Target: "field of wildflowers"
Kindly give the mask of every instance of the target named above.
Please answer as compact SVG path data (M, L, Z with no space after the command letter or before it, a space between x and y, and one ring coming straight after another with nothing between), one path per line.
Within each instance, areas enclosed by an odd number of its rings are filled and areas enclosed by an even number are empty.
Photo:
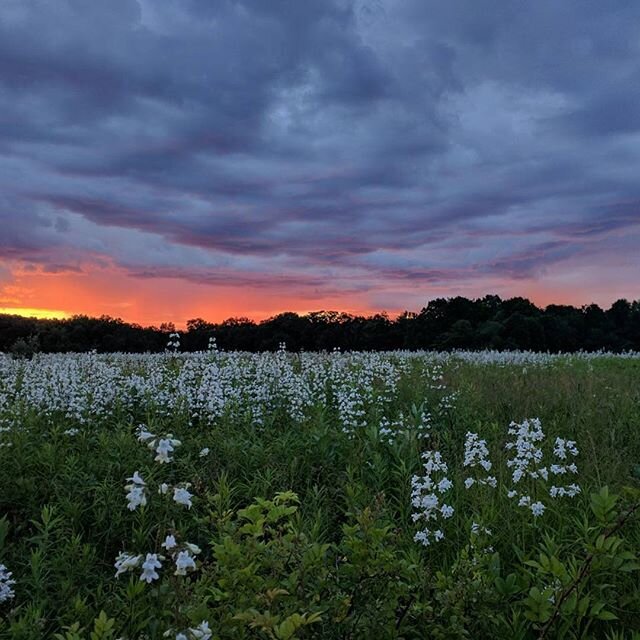
M640 354L579 354L570 356L515 352L288 353L284 347L275 353L218 352L213 342L207 352L182 355L177 334L163 355L38 355L29 360L0 355L0 638L82 640L132 639L447 638L570 638L640 640Z

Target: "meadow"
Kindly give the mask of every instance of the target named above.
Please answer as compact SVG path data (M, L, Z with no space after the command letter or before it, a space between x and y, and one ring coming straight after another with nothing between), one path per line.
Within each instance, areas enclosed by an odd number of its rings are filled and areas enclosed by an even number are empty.
M0 355L0 638L112 639L369 638L501 639L562 638L640 640L640 354L553 355L522 352L405 352L259 353L209 351L183 355L176 336L164 355L98 354L35 355L31 360Z

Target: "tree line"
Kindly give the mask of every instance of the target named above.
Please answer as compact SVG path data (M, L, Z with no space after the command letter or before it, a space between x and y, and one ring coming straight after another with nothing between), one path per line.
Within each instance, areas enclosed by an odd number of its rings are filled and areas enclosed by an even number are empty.
M186 351L205 350L214 338L219 349L252 351L275 350L284 342L288 350L314 350L473 349L515 349L556 352L591 351L603 349L613 351L640 350L640 301L618 300L605 310L594 304L578 307L566 305L550 305L542 309L521 296L503 300L494 294L475 299L459 297L433 299L419 312L404 312L393 320L385 313L363 316L331 311L321 311L300 315L288 311L259 322L244 318L231 318L219 323L212 323L200 318L189 320L180 338L180 349ZM0 351L23 355L41 352L97 351L102 352L160 352L166 349L170 334L176 330L172 323L165 323L157 327L144 327L106 316L94 318L83 315L61 320L47 320L0 314Z

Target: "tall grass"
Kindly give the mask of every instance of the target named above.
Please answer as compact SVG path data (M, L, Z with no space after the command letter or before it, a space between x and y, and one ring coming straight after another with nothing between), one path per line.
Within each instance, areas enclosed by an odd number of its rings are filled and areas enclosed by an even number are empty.
M511 363L402 355L376 356L375 367L363 356L340 355L340 374L329 374L331 355L314 360L283 353L269 356L204 355L192 377L178 383L190 359L165 355L151 367L141 358L105 360L99 366L83 361L86 383L62 356L56 362L5 363L0 406L0 561L13 573L15 596L0 604L0 638L94 637L161 638L166 631L194 638L198 623L208 621L214 637L439 638L640 637L640 590L633 551L640 548L640 525L634 508L640 497L640 360L631 358L553 358ZM548 465L556 436L577 442L580 494L572 499L545 499L546 513L538 517L505 496L512 483L506 447L508 424L536 417L542 421ZM451 518L440 522L445 538L426 547L416 543L411 498L412 476L422 474L422 452L441 451L453 486L446 499L456 510ZM158 580L149 585L138 580L139 570L115 579L114 561L120 552L155 553L169 531L201 547L197 571L176 578L169 556ZM463 445L469 430L486 440L498 487L464 487ZM223 406L215 415L195 409L182 395L182 384L200 385L208 374L214 386L224 367L235 368ZM171 433L181 441L170 464L161 465L134 433L140 423L157 435ZM136 469L148 485L148 506L128 511L123 485ZM106 402L89 380L99 374L122 390L136 375L147 381L142 392L119 392ZM189 510L156 491L160 483L190 483L194 506ZM350 387L362 402L362 414L352 425L341 412L340 399ZM292 417L291 396L307 380L303 410ZM379 430L384 418L405 426L389 440ZM416 428L423 413L430 414L429 438L420 438ZM485 540L470 534L474 521L491 530ZM51 370L76 381L64 389ZM90 399L73 396L84 383L93 395ZM621 542L613 549L595 549L614 537ZM562 564L547 571L540 554ZM38 385L50 400L39 404Z

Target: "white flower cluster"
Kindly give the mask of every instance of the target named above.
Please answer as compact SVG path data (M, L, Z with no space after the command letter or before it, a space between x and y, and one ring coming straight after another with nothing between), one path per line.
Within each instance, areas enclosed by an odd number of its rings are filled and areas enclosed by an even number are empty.
M0 603L5 602L15 597L15 593L12 587L16 582L12 578L12 572L10 572L4 564L0 564Z
M127 478L128 482L125 486L126 496L128 503L127 508L132 511L136 510L140 506L145 506L147 503L147 486L144 480L138 471L135 471L132 477ZM161 483L158 488L159 495L166 495L172 491L174 502L190 509L193 505L192 500L193 494L189 492L190 483L186 482L173 486L166 483Z
M427 411L422 410L415 413L415 423L411 426L415 431L417 438L422 439L429 438L432 425L431 421L433 416Z
M578 450L574 441L556 438L554 449L554 455L564 464L554 464L549 467L542 466L543 454L542 444L545 438L539 418L534 418L519 424L512 422L508 431L510 435L515 436L515 440L506 444L506 449L515 451L514 457L507 461L507 465L513 469L512 480L514 485L518 484L522 479L527 477L539 481L548 481L550 475L577 474L577 467L575 463L565 464L569 455L574 457L578 455ZM528 494L520 493L515 489L510 489L507 494L509 498L518 498L518 505L530 509L535 518L543 515L546 507L540 500L535 500ZM573 497L580 493L580 486L574 483L564 486L551 486L548 493L552 498L567 497Z
M167 344L167 350L171 351L176 352L180 349L180 334L177 332L173 332L169 334L169 340Z
M0 426L0 448L5 447L11 447L13 443L9 441L5 441L2 437L2 434L6 434L8 435L11 431L11 427L9 426Z
M141 554L136 555L125 552L121 552L116 559L114 566L116 570L116 578L141 566L140 580L149 583L159 579L159 574L157 569L161 569L166 556L156 553L147 553L145 557ZM186 576L187 572L196 570L195 556L201 553L201 549L197 545L187 542L181 545L178 544L173 534L169 534L161 545L171 556L175 563L174 576Z
M531 368L603 358L640 358L640 353L612 354L599 353L547 354L529 352L459 351L455 352L399 351L384 353L352 352L278 354L274 353L218 352L214 356L208 351L181 354L179 359L161 354L37 354L29 361L0 356L0 421L10 405L16 425L20 424L25 411L37 411L41 416L73 420L69 427L85 424L95 425L112 418L117 408L140 411L151 416L184 414L191 419L203 419L214 423L226 415L244 420L248 412L266 424L275 411L283 411L298 424L320 406L338 411L341 423L349 433L360 426L362 412L367 416L373 405L394 397L398 374L414 367L422 367L424 387L432 385L434 394L448 394L442 378L442 366L454 367L463 362L478 366L514 366ZM445 410L452 400L448 398L431 406L432 413ZM10 445L10 437L0 437L0 445ZM358 390L353 396L345 397L349 388Z
M186 542L182 545L178 544L174 535L169 533L161 545L166 551L170 553L172 558L175 561L176 569L173 574L182 576L186 575L188 571L196 571L195 556L201 553L201 549L196 545L192 543Z
M145 557L124 552L120 552L115 563L116 577L139 567L143 568L139 580L149 583L160 578L157 569L162 568L162 562L166 557L157 553L147 553ZM161 545L175 562L176 567L174 575L184 575L196 569L195 556L202 552L197 545L187 542L181 545L177 542L174 534L169 534ZM147 485L139 472L135 471L125 486L128 509L132 511L147 504ZM191 508L193 495L189 491L191 484L186 482L173 485L163 482L158 486L158 494L166 495L173 491L173 500L178 504ZM141 425L136 432L138 440L146 443L153 448L165 441L177 446L181 443L173 439L170 435L165 439L158 439ZM166 447L163 451L167 453Z
M482 468L485 473L475 477L469 476L464 480L465 488L468 489L475 484L492 486L494 489L497 485L497 480L495 476L489 475L492 465L489 459L489 453L485 439L480 439L478 433L467 432L465 437L464 458L463 466L473 469Z
M146 483L138 471L135 471L132 477L127 478L128 484L125 485L126 497L128 503L127 508L132 511L136 510L140 506L145 506L147 503L147 494Z
M438 517L449 518L453 515L454 511L453 507L441 501L441 496L452 488L452 483L446 476L448 468L441 455L438 451L427 451L421 455L424 460L423 467L425 475L421 477L413 476L411 481L412 487L411 502L415 510L412 516L414 523L421 520L425 522L424 528L415 534L414 540L426 546L430 545L432 541L438 541L445 537L441 529L431 530L430 523L437 521Z
M364 399L360 392L356 388L345 387L336 391L336 400L339 418L342 425L342 431L352 438L357 430L366 426L366 413Z
M383 416L380 421L379 431L380 440L392 445L396 439L403 431L404 426L401 418L390 420L386 417Z
M540 466L543 458L542 448L537 444L544 441L544 433L542 429L541 422L538 418L525 420L520 424L513 422L509 425L508 434L515 437L514 441L509 442L504 446L508 450L514 450L515 454L513 458L507 461L507 466L513 469L512 474L512 482L517 485L525 476L535 479L541 478L548 480L548 471L546 467Z
M175 448L182 443L178 440L173 438L172 434L168 434L163 438L159 438L146 429L145 425L140 425L136 431L137 440L144 443L151 449L156 450L155 460L160 463L167 463L173 460L171 456ZM128 509L132 511L136 510L138 506L145 506L147 502L147 490L146 483L137 470L132 477L128 478L129 484L125 485L126 495L128 502ZM163 496L173 491L173 500L178 504L191 508L193 495L189 491L191 484L187 482L170 485L164 482L158 486L158 493ZM208 454L209 449L202 449L199 455L203 457Z
M143 569L139 579L148 583L158 579L159 575L156 570L162 567L161 560L165 560L163 556L155 553L147 553L146 556L130 554L126 552L120 552L114 565L116 569L116 577L140 567Z
M509 426L508 435L515 436L515 440L509 442L504 446L508 450L514 451L514 457L507 461L507 466L513 469L512 474L512 481L515 486L527 477L535 480L542 479L546 481L548 477L548 469L542 465L543 451L540 445L544 440L545 436L539 418L525 420L519 424L512 421ZM539 517L544 513L545 507L542 502L533 500L530 495L524 493L520 494L516 489L510 489L507 494L509 498L518 498L518 506L529 508L534 517Z
M175 637L175 640L210 640L212 637L212 633L207 621L203 621L196 627L192 627L183 632L178 632ZM171 630L164 633L164 637L170 637L173 633Z
M189 509L192 507L192 499L193 495L188 490L191 485L190 483L180 483L182 484L173 487L173 500L178 504L185 506ZM162 490L166 485L164 482L161 486ZM165 493L165 491L160 491L161 493Z
M442 364L432 364L431 367L425 368L424 375L428 383L428 388L434 390L445 390L446 386L443 381L444 379L444 374Z
M455 404L458 398L459 393L455 391L444 395L440 399L438 405L438 409L441 413L445 413L450 411L455 408Z
M425 439L430 436L431 424L431 415L425 411L421 411L416 413L412 413L407 417L400 411L398 417L392 420L384 416L380 419L379 434L381 441L393 444L400 437L405 437L413 435L418 439Z
M136 431L138 441L145 443L149 449L154 450L156 454L154 460L161 464L166 463L170 463L173 459L172 455L176 447L181 446L181 441L173 437L173 434L167 434L163 437L159 437L147 430L144 425L139 425Z
M476 522L472 522L471 526L470 545L473 549L482 553L483 554L494 553L494 548L489 544L487 544L488 540L493 535L490 529ZM473 564L477 564L477 560L474 556Z
M361 429L367 427L367 416L370 409L374 409L379 415L384 413L395 397L401 370L405 364L377 353L366 354L362 353L352 353L344 354L335 352L321 356L325 359L324 370L316 360L315 366L308 354L304 354L304 358L301 362L305 376L309 376L314 383L309 387L319 400L333 405L343 432L351 438Z
M529 495L522 495L519 499L518 506L522 507L526 507L530 509L534 517L538 517L543 515L546 507L542 502L538 501L533 501ZM511 495L510 495L510 497L516 497Z
M563 463L559 464L551 464L550 469L551 473L555 475L560 475L571 474L575 475L579 472L574 462L567 464L568 456L576 457L579 453L575 441L567 440L557 437L555 441L554 450L554 455ZM575 483L562 486L552 485L549 491L550 496L554 498L559 497L575 497L581 490L579 485Z
M486 527L483 526L476 522L472 522L471 527L471 532L472 536L478 537L483 536L492 536L492 531Z

